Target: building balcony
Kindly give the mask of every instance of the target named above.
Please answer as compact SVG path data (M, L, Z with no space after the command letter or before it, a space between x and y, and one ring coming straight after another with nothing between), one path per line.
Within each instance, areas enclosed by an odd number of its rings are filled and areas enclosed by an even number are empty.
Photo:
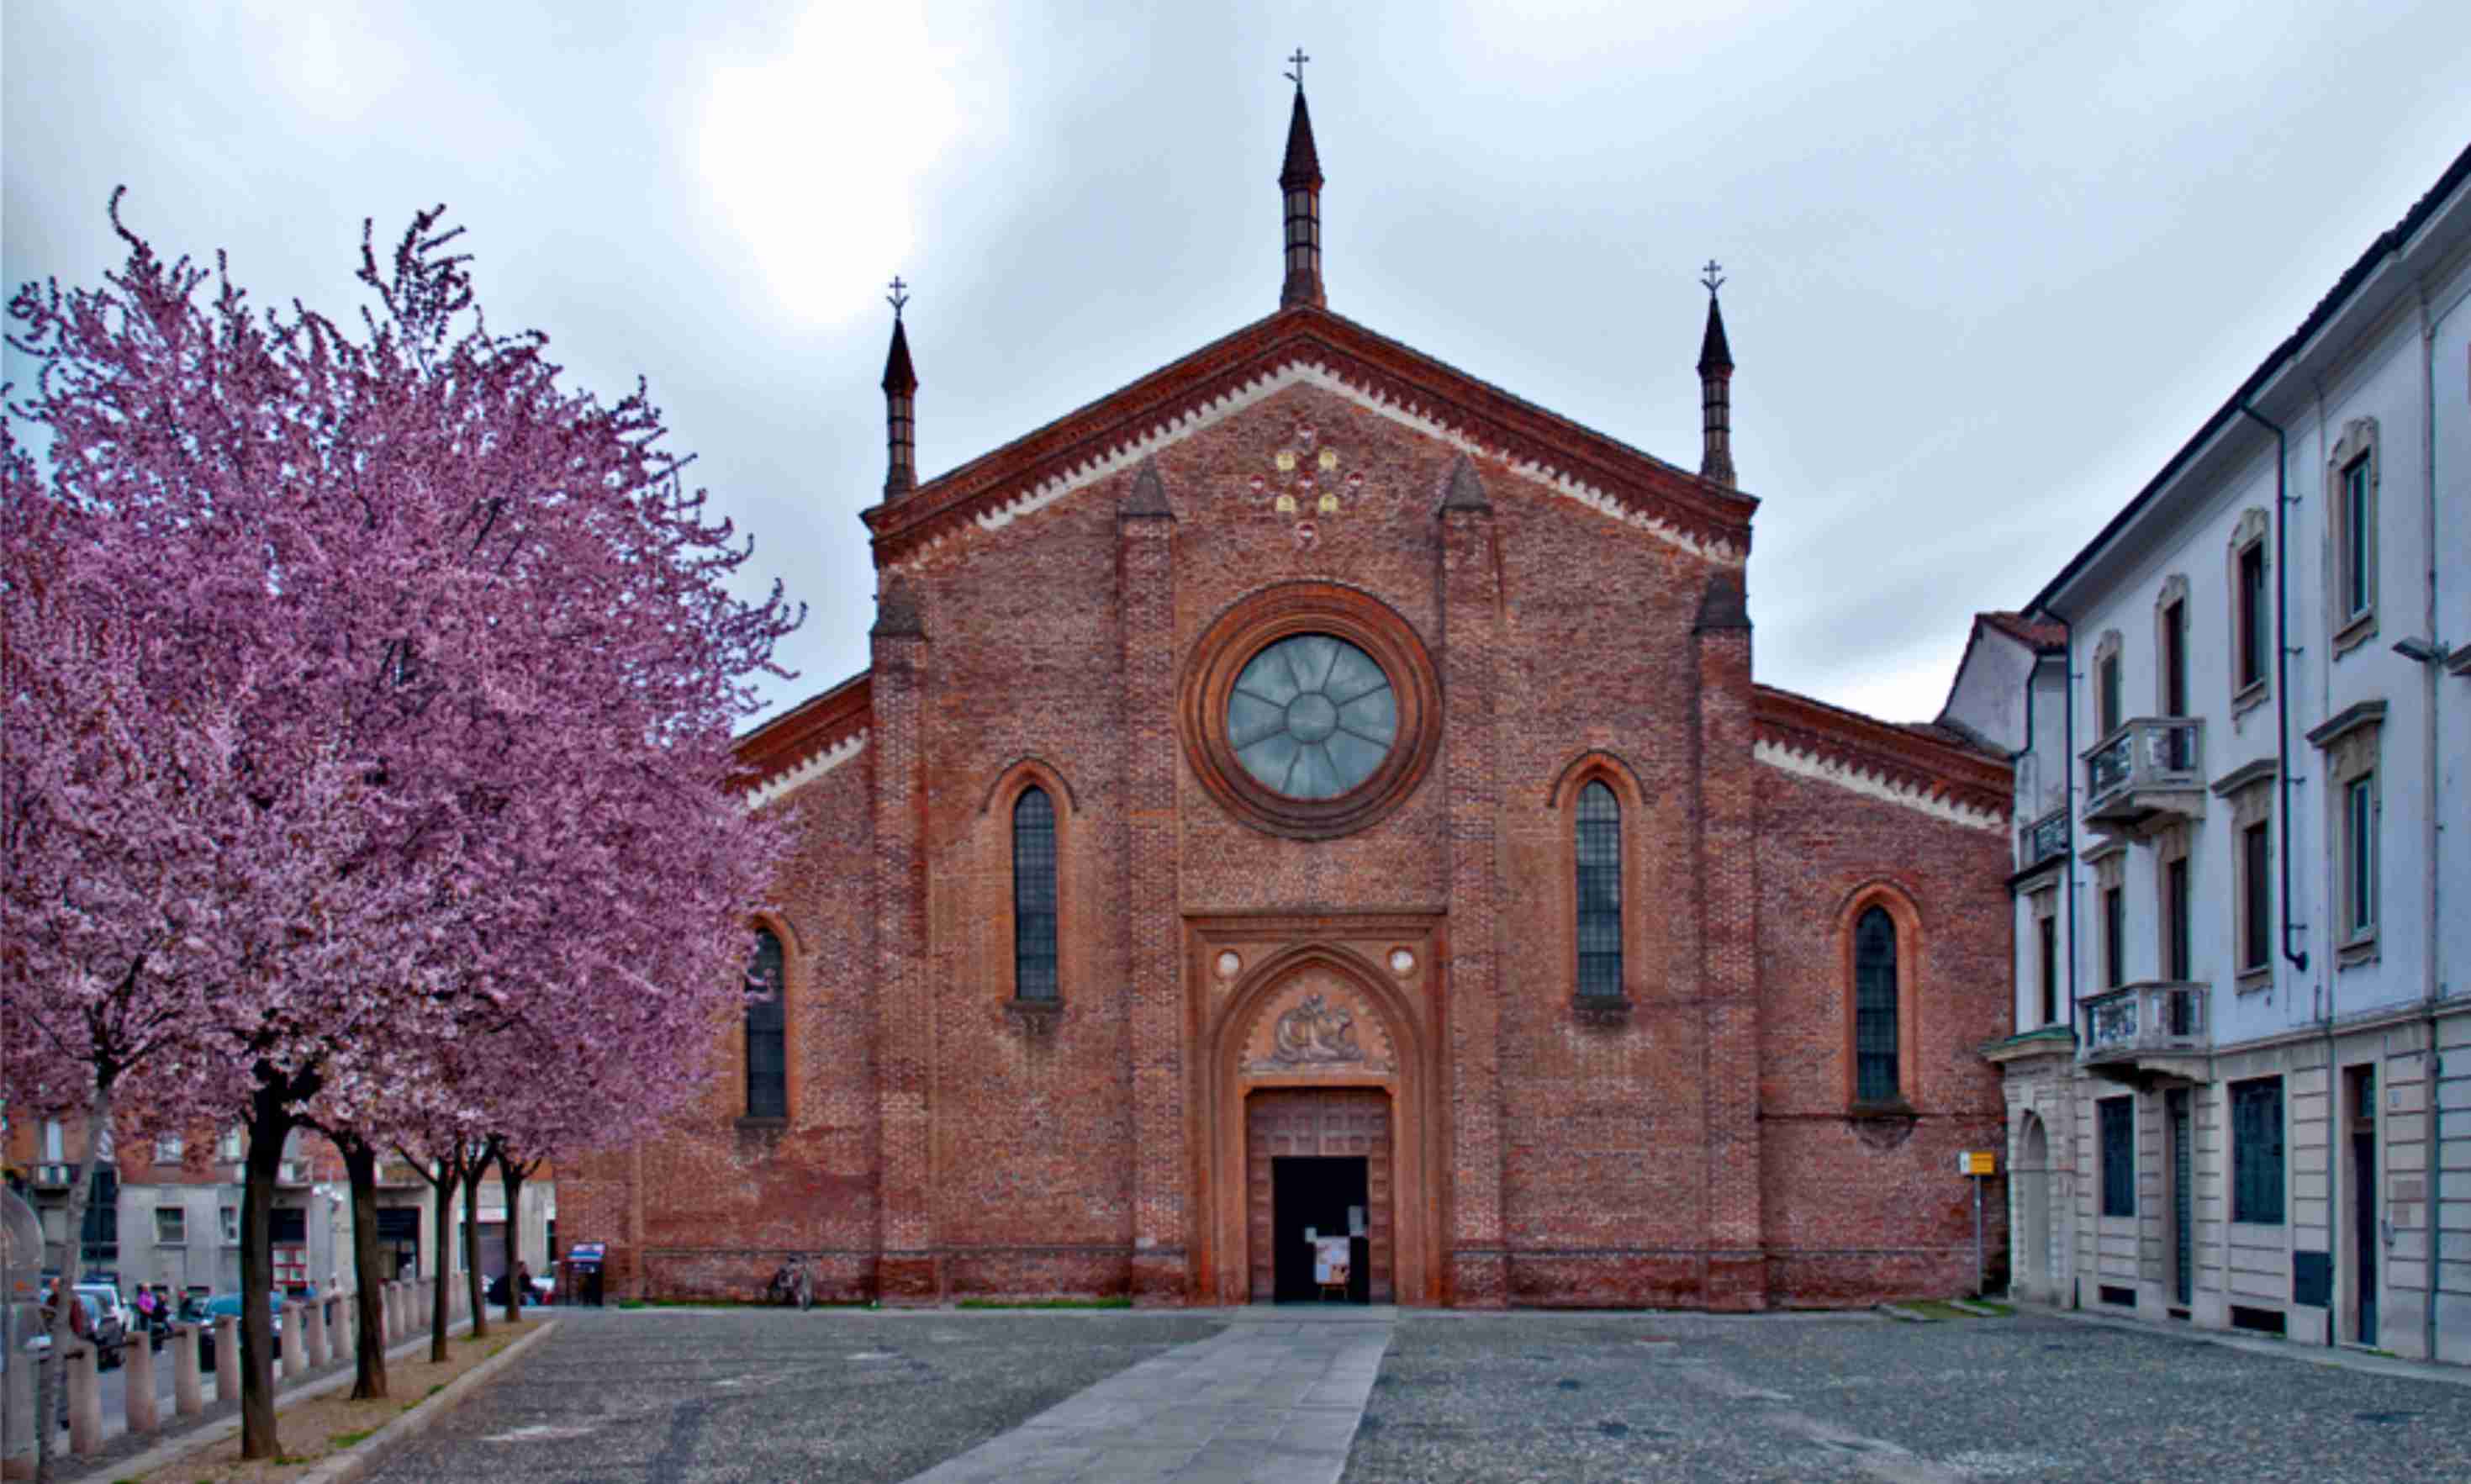
M290 1158L279 1161L275 1182L277 1188L290 1188L304 1187L314 1183L314 1168L311 1161L304 1158Z
M2191 1076L2210 1051L2207 1017L2208 986L2202 983L2156 980L2132 983L2084 1000L2080 1007L2083 1036L2078 1053L2078 1063L2102 1073L2135 1079L2152 1074Z
M2069 823L2066 808L2062 806L2035 820L2019 831L2017 865L2020 871L2064 857L2069 849Z
M2088 826L2114 836L2136 836L2172 823L2202 817L2205 789L2202 719L2189 718L2131 719L2083 754L2086 797L2085 817Z

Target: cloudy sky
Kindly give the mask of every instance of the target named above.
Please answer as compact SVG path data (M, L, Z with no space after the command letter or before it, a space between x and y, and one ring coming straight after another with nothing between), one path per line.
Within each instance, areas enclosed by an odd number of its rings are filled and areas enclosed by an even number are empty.
M1277 173L1289 98L1280 58L1302 44L1325 174L1326 271L1332 309L1585 423L1695 468L1701 262L1724 261L1740 477L1762 501L1750 580L1760 679L1903 720L1935 715L1974 609L2021 603L2129 497L2471 138L2471 5L2211 0L2053 7L1935 3L1096 4L341 4L10 0L0 23L1 277L91 283L119 258L104 211L112 185L129 184L128 220L166 250L228 251L254 294L348 313L362 219L389 238L417 207L443 201L463 225L493 322L542 328L578 383L616 395L644 374L706 485L811 614L771 694L783 704L863 668L873 581L859 512L880 494L885 279L911 281L922 473L946 470L1274 309L1281 277Z

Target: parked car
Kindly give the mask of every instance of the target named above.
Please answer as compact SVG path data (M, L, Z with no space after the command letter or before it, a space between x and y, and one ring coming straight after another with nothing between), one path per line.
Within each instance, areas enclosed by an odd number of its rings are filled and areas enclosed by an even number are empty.
M96 1347L98 1370L112 1370L123 1363L128 1335L120 1318L95 1294L82 1286L73 1291L73 1299L85 1309L91 1342ZM48 1359L51 1345L49 1331L52 1320L50 1305L46 1304L40 1310L41 1331L28 1340L27 1349Z
M526 1305L546 1305L552 1302L554 1286L553 1280L535 1276L530 1283L531 1294L524 1300ZM489 1304L502 1307L506 1301L508 1278L501 1274L488 1280L484 1297Z
M216 1364L215 1320L226 1316L237 1319L244 1313L244 1296L236 1291L199 1299L194 1296L182 1304L181 1321L200 1325L200 1361L202 1369L213 1370ZM281 1306L284 1301L281 1295L269 1294L272 1337L279 1342L282 1331Z
M123 1297L115 1281L96 1274L90 1274L76 1285L76 1291L94 1295L103 1307L118 1320L124 1333L134 1331L137 1321L135 1311Z

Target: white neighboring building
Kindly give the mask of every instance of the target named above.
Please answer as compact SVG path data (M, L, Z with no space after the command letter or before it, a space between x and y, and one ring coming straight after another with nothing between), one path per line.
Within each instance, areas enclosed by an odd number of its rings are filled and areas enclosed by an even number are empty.
M2381 236L2288 339L2023 613L1982 616L1942 719L2016 753L2015 1032L1986 1051L2003 1066L2009 1110L2013 1275L2019 1292L2061 1304L2471 1364L2471 150L2392 230Z

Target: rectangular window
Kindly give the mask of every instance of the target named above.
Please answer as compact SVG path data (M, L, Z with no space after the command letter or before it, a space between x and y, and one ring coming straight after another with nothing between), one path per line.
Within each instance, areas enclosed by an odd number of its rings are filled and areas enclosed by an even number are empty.
M2172 717L2187 716L2187 695L2185 642L2185 604L2175 601L2164 608L2162 618L2162 651L2164 715Z
M2365 614L2370 604L2370 542L2369 460L2365 456L2351 463L2343 472L2342 519L2343 524L2342 561L2342 593L2345 618Z
M180 1245L185 1243L185 1210L178 1207L157 1207L154 1212L155 1240L160 1245Z
M224 1245L237 1245L240 1240L240 1210L233 1206L221 1206L219 1210L220 1239Z
M2188 860L2181 858L2168 861L2166 866L2164 903L2165 912L2164 978L2184 982L2192 978L2192 953L2190 876Z
M241 1161L244 1157L244 1129L234 1125L224 1133L220 1142L219 1158L224 1161Z
M2358 938L2373 932L2376 924L2375 875L2376 835L2376 813L2372 773L2351 781L2346 789L2345 882L2348 936Z
M2059 1024L2059 1007L2056 918L2044 915L2037 921L2041 1008L2041 1024L2047 1025Z
M2116 988L2126 982L2125 948L2125 887L2114 885L2105 889L2103 906L2106 987Z
M2239 688L2243 690L2265 680L2268 646L2264 552L2260 541L2241 550L2238 560L2238 636L2237 671Z
M2270 859L2268 824L2262 821L2249 825L2242 835L2242 893L2243 908L2241 964L2243 971L2265 969L2270 959Z
M154 1146L153 1163L159 1165L176 1165L182 1160L184 1152L184 1142L179 1136L169 1136L156 1139Z
M2231 1083L2230 1087L2233 1183L2233 1222L2278 1225L2284 1221L2284 1144L2282 1078L2274 1076Z
M2098 732L2106 738L2119 727L2123 719L2122 687L2119 657L2115 654L2106 654L2098 661Z
M2132 1217L2136 1214L2132 1096L2119 1096L2097 1101L2102 1184L2101 1195L2102 1214L2106 1217Z
M48 1119L43 1122L41 1133L42 1160L52 1163L59 1163L65 1160L63 1127L59 1119Z

